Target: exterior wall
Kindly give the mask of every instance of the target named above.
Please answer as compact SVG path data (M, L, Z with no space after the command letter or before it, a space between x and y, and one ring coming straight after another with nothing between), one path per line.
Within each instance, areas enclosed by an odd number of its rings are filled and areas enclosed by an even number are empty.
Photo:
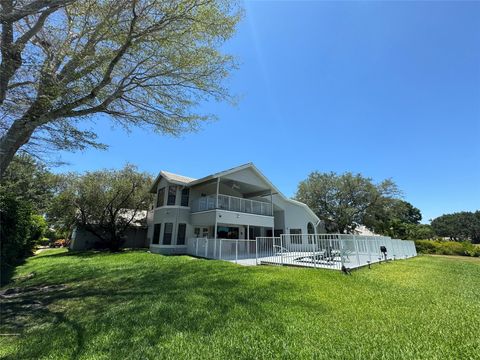
M183 186L169 183L163 177L159 182L157 188L157 193L155 197L154 210L152 210L151 218L148 229L147 238L147 243L151 252L166 254L182 254L186 252L186 240L193 236L193 228L190 223L191 222L190 213L190 207L181 206L181 195ZM163 245L162 243L165 229L165 223L171 223L173 224L171 245ZM178 233L178 224L186 223L186 236L185 245L176 245ZM177 187L175 201L175 205L167 205L168 193L168 188L173 185ZM154 225L162 223L159 244L152 244L154 232ZM157 203L158 190L165 187L164 203L160 207L156 207ZM189 194L189 205L192 200L192 193Z
M222 177L222 179L227 179L250 184L260 187L263 187L268 186L252 169L248 168L242 170Z
M82 228L77 227L73 232L72 236L72 240L69 247L72 250L87 250L95 248L97 243L99 243L99 239L94 235L88 231ZM148 247L147 234L147 229L143 227L132 227L127 230L126 234L126 238L123 244L122 243L122 248L143 248Z
M283 229L285 234L289 234L291 229L300 229L302 234L308 234L308 230L307 228L309 221L315 227L318 221L303 205L292 202L281 198L277 195L278 196L274 196L274 204L278 207L283 208L284 214L284 224ZM319 225L315 230L319 233L324 233L323 225ZM302 237L302 241L307 241L307 237ZM279 227L276 222L275 226L276 230ZM281 216L278 216L279 220L281 221ZM296 244L290 244L293 246Z

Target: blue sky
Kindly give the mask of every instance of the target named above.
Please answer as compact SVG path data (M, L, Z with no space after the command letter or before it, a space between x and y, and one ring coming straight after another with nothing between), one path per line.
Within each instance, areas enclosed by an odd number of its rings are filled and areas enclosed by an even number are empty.
M105 168L120 168L127 162L135 163L142 170L156 174L161 169L197 177L252 161L288 196L293 196L298 183L312 171L359 172L377 181L392 177L404 193L404 198L423 211L424 221L449 212L480 209L480 2L392 2L250 1L245 3L245 16L235 36L224 48L236 56L240 67L225 84L241 99L236 106L211 102L203 105L201 111L217 114L218 121L204 124L201 131L178 138L161 136L139 129L128 134L119 129L112 129L108 122L101 119L95 127L102 141L110 145L109 151L90 150L77 153L61 153L62 159L71 163L54 171L81 171Z

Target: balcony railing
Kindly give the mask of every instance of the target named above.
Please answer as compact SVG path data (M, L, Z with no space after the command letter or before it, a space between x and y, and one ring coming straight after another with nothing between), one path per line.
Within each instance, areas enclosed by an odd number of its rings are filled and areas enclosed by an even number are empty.
M199 198L192 203L191 210L193 212L197 212L218 209L240 212L261 215L272 216L272 205L269 203L258 201L224 195L218 194L218 205L216 195L211 195Z

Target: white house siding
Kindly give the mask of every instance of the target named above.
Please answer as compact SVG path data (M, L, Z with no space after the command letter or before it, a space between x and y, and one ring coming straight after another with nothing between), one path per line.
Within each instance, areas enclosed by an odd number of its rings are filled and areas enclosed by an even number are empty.
M226 179L233 180L238 182L242 182L264 188L269 186L270 185L266 183L260 178L258 176L252 169L248 168L247 168L237 172L229 174L225 176L222 176L222 179Z

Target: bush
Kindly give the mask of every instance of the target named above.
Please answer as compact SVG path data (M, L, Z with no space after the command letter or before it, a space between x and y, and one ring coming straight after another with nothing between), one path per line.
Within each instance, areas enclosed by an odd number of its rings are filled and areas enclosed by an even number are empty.
M0 253L1 271L1 285L7 283L14 268L22 259L31 254L34 244L31 238L32 220L32 212L30 204L22 200L16 199L12 194L0 194L0 219L1 225L0 229L1 249Z
M0 284L3 285L8 282L13 272L14 267L22 262L24 258L32 254L34 248L43 237L47 226L45 219L42 216L33 214L31 203L27 201L17 197L10 193L6 193L0 192L0 238L1 242L0 247L0 269L1 273Z
M416 240L415 242L416 248L418 253L428 254L447 255L456 255L465 256L480 257L480 247L474 245L469 242L457 242L453 241L433 240Z

